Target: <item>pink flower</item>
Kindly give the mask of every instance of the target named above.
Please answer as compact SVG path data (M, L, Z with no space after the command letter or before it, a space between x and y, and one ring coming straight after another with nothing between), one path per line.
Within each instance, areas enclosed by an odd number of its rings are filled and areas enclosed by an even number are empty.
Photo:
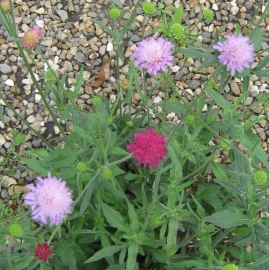
M51 250L50 251L50 246L46 242L42 244L38 243L34 250L34 256L40 260L44 260L42 261L47 262L48 259L51 254L53 254Z
M240 33L239 35L233 34L228 35L226 40L222 42L220 41L212 47L220 52L220 54L218 58L221 63L226 66L227 70L230 71L231 75L234 76L236 71L240 73L243 72L244 68L249 68L251 64L254 60L254 46L248 36L244 36Z
M139 67L141 69L145 68L148 73L152 73L156 76L159 71L166 71L167 66L172 66L173 57L172 50L173 44L169 41L165 40L164 38L160 37L156 39L154 37L150 37L141 41L139 45L135 48L133 54L135 66Z
M35 47L39 43L42 38L41 29L41 27L35 27L37 28L32 28L27 31L22 38L22 42L24 46L28 49L31 49Z
M127 147L128 150L132 152L132 156L137 159L137 165L143 164L145 168L148 164L150 168L159 165L160 161L162 161L168 151L166 147L166 143L165 136L163 135L158 135L158 134L154 129L154 128L149 129L151 130L146 130L144 134L141 130L141 132L134 134L134 142L129 144Z
M31 191L25 195L24 199L24 203L29 206L30 206L33 220L39 222L46 224L49 219L51 225L56 225L60 223L64 219L66 214L71 212L72 199L71 196L71 190L66 187L66 182L51 176L48 172L48 176L44 179L37 177L38 182L35 186L31 185L27 185L27 188Z

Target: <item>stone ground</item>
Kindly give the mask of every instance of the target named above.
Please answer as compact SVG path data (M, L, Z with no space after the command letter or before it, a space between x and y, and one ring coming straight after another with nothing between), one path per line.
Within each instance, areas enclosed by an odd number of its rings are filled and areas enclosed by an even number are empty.
M110 6L110 0L42 0L30 1L14 0L17 27L21 37L30 27L41 26L44 37L40 47L49 62L60 76L67 72L67 90L72 90L72 85L82 65L84 65L83 83L77 103L82 110L92 110L92 97L96 95L102 96L114 103L117 93L115 86L116 76L114 70L116 53L113 47L113 39L104 31L92 22L93 18L108 26L112 25L108 13ZM15 44L4 29L0 26L0 91L22 117L47 139L58 137L59 131L41 101L41 97L36 90ZM198 38L202 41L201 45L205 48L213 42L214 30L218 29L221 36L233 31L237 22L244 29L252 19L258 1L252 0L223 1L219 0L201 0L181 1L164 0L152 2L163 3L168 10L172 4L176 7L183 3L185 11L183 23L187 25L194 25L201 16L201 11L206 8L210 8L215 12L214 20L210 23L198 23L196 29L198 33ZM24 185L35 179L35 174L17 162L15 152L30 148L38 148L43 146L41 141L19 121L12 111L5 106L4 102L0 99L4 112L4 123L0 121L0 175L10 176L9 185L17 184ZM172 75L181 94L189 101L201 92L201 86L208 78L215 67L206 68L199 73L195 72L201 61L190 58L185 60L179 54L172 68ZM252 76L246 104L250 113L255 117L259 114L263 104L259 102L261 98L268 100L269 86L269 79L259 80L257 76ZM142 10L138 8L138 15L124 38L126 62L121 63L121 79L128 71L128 61L134 47L141 39L141 26L144 16ZM256 125L255 130L261 138L264 151L268 154L269 132L268 128L269 112L268 105L262 113L267 118ZM116 6L123 10L119 24L121 27L130 16L137 0L113 0ZM97 88L90 87L89 84L97 79L97 75L106 60L110 60L110 78ZM240 96L241 92L238 79L233 79L230 84L226 87L223 95L227 100L232 102ZM12 143L12 132L15 128L24 134L26 143L22 147L14 149ZM159 24L159 17L154 16L146 20L146 36L152 35ZM8 186L4 186L2 181L1 197L3 201L7 201L11 198L12 192ZM164 93L160 90L156 90L151 97L151 103L158 103L163 99ZM134 93L132 100L132 111L135 111L140 102L139 94ZM180 120L181 115L171 113L167 115L167 120L176 122ZM261 24L262 32L269 32L269 17ZM44 63L39 56L33 55L34 59L41 70L44 69ZM262 49L268 48L269 35L264 37ZM42 82L41 75L37 69L32 67L38 79ZM52 96L48 95L47 100L52 104ZM256 57L254 65L262 58ZM224 162L220 154L219 159ZM156 117L155 122L159 121Z

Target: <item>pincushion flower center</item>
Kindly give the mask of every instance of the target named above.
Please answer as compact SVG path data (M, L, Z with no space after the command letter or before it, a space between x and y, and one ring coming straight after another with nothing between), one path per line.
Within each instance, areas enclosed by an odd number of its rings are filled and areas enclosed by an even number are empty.
M158 46L154 46L151 48L152 49L148 51L148 56L150 60L150 62L154 63L159 62L162 56L162 52Z

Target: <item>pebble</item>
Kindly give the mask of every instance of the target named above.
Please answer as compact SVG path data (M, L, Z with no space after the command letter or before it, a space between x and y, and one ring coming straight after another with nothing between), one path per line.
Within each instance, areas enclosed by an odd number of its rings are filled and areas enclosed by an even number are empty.
M153 103L156 103L154 104L159 103L162 101L162 98L158 96L154 98Z
M0 64L0 72L4 73L2 74L7 74L13 71L12 67L8 66L10 65L4 64Z
M62 22L67 22L68 18L68 13L64 10L58 10L56 11L57 13L60 17Z
M5 81L5 84L9 86L14 86L14 81L10 79L9 79Z
M239 96L241 92L239 87L238 86L237 82L234 80L232 80L230 84L231 90L236 96Z

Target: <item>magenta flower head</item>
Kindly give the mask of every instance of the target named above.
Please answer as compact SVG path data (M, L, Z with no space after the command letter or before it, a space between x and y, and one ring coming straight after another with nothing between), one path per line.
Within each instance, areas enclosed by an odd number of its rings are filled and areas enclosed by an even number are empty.
M38 44L42 38L41 27L34 27L36 28L32 28L27 31L22 38L22 42L24 46L28 49L31 49L38 45Z
M48 172L48 176L42 179L42 178L37 177L38 182L35 186L31 185L27 185L27 188L31 191L25 195L24 199L24 203L29 206L30 206L32 214L32 219L37 222L41 222L46 224L49 219L51 225L56 225L60 223L64 219L66 214L71 212L72 199L71 196L71 190L66 186L66 182L51 176Z
M244 68L249 68L254 60L254 46L248 36L244 36L240 33L239 35L233 34L228 35L226 40L222 42L221 41L212 46L221 53L218 58L221 63L226 66L227 69L233 77L235 75L236 71L240 73L243 72Z
M53 254L48 243L45 242L41 244L39 243L38 243L34 250L34 256L40 260L43 260L44 262L48 262L47 261L51 254Z
M134 64L141 69L145 68L147 72L156 75L160 71L166 71L167 67L168 66L172 67L173 55L172 51L173 45L171 42L164 39L164 38L160 37L156 39L152 36L141 41L139 45L135 48L133 54L134 60Z
M151 130L146 130L145 133L141 131L141 132L134 134L134 142L129 144L127 147L128 150L132 152L132 156L137 160L137 164L138 166L142 164L146 167L148 163L150 169L151 167L159 165L160 161L162 161L168 151L166 147L166 142L165 137L164 135L160 135L156 132L154 128L149 129Z

